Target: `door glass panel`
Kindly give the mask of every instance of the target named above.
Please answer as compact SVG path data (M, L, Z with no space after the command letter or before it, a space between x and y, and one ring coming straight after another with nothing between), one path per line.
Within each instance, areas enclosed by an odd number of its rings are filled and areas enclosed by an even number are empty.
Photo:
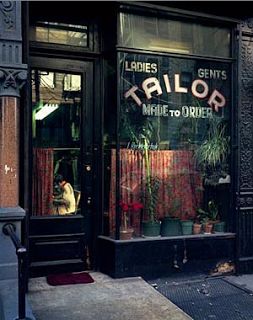
M33 147L33 215L70 215L80 213L80 207L81 185L80 177L80 138L81 106L82 80L81 75L75 74L34 69L32 72L32 125Z

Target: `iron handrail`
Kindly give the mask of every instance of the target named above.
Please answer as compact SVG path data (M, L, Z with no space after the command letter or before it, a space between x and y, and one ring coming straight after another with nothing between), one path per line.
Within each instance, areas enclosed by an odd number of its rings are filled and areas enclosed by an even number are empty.
M26 317L26 298L25 300L26 292L26 272L27 254L27 250L22 244L16 233L16 228L14 224L10 223L6 223L3 227L2 230L5 235L10 236L11 239L16 249L16 252L18 260L18 318L15 320L31 320L30 318Z

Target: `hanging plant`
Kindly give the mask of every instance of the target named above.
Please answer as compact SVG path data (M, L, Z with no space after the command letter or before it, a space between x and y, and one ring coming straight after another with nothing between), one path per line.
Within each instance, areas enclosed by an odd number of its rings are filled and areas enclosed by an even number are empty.
M204 178L206 184L210 184L214 185L217 184L220 177L225 177L227 174L227 160L229 152L229 146L230 138L226 134L226 125L221 122L217 118L213 118L210 122L210 127L208 131L207 137L199 147L196 151L196 159L203 173Z

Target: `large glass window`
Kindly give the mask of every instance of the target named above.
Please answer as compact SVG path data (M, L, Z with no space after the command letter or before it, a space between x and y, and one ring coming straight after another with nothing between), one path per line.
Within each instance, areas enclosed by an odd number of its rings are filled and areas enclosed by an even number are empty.
M227 57L231 56L230 43L230 29L204 25L197 23L184 22L173 20L162 19L155 17L142 16L126 13L120 13L120 29L118 41L119 45L124 47L141 49L154 51L187 54L192 54L212 56Z
M32 70L32 107L33 159L33 215L64 215L75 214L79 212L79 206L81 185L80 176L80 134L81 112L81 75L38 69Z
M197 233L194 226L201 225L200 233L209 233L208 226L215 232L224 232L229 212L230 172L230 155L231 67L229 63L211 61L129 53L119 53L120 71L120 121L119 130L120 150L119 154L120 176L120 190L116 189L116 149L111 150L111 168L109 200L110 235L115 236L116 194L119 191L121 220L120 239L128 239L136 237L161 235L168 236Z

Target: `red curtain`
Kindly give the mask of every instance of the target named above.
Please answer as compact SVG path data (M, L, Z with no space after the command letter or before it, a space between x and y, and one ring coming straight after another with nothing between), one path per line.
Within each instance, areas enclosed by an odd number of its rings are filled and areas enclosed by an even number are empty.
M37 148L33 149L33 215L41 216L44 215L48 215L52 213L52 206L53 184L53 149Z
M196 209L200 206L202 198L202 180L200 175L196 169L192 151L184 150L158 150L154 151L149 151L149 156L151 176L159 181L158 198L156 208L157 218L160 219L167 215L172 215L180 218L193 217L196 215ZM139 151L126 149L120 149L120 190L121 200L125 203L144 202L143 197L145 186L145 163L143 155L143 151ZM110 220L110 229L112 235L115 229L116 175L115 177L116 167L116 150L112 150L111 163L110 203L110 210L109 214ZM131 213L133 226L137 235L140 228L140 213ZM144 211L144 220L145 218L145 209Z

